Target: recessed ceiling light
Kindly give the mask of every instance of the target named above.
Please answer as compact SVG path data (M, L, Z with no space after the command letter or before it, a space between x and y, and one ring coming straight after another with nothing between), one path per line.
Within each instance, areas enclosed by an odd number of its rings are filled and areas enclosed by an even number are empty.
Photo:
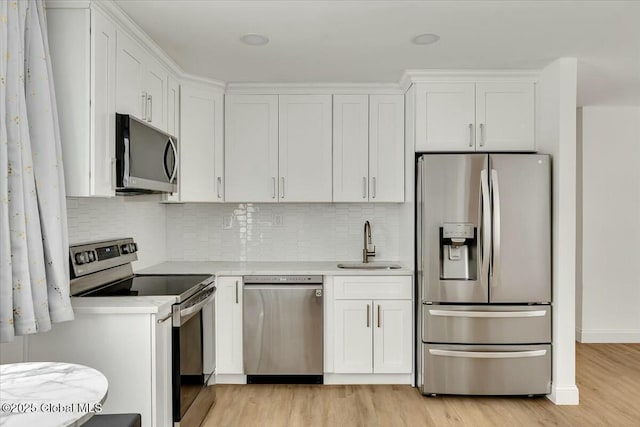
M248 45L255 46L261 46L265 45L269 43L269 38L265 36L258 34L244 34L240 39L242 42Z
M412 39L412 43L419 45L427 45L432 44L438 41L440 38L437 34L427 33L423 34L421 34L416 36Z

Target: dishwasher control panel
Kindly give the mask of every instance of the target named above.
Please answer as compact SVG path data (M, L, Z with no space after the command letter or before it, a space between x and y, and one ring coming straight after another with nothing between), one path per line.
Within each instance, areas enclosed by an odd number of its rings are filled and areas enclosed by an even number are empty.
M253 276L244 276L243 279L245 284L318 284L323 284L323 275L255 275Z

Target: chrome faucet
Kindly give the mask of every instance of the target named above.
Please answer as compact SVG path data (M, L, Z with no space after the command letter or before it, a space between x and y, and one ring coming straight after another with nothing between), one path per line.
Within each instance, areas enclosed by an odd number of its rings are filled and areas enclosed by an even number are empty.
M375 252L375 245L373 246L373 250L369 250L369 246L372 242L371 233L371 226L369 221L365 221L364 225L363 256L363 263L369 263L369 257L374 257L376 253Z

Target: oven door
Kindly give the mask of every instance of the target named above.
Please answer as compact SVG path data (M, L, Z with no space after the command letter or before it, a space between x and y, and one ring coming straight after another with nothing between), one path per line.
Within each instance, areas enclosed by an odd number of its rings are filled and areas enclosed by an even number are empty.
M214 333L213 324L213 312L215 293L215 287L211 285L182 303L174 305L173 312L173 334L172 338L173 358L172 364L173 390L172 396L173 404L173 417L174 425L184 427L199 426L215 400L215 391L213 386L208 384L213 372L214 365L213 358L214 353L213 348Z

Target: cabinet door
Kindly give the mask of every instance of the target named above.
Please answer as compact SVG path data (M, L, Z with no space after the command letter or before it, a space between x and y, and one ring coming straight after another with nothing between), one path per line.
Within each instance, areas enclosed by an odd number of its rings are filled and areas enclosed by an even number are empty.
M366 202L369 197L369 166L368 162L369 154L369 95L334 95L333 100L333 201L338 202Z
M475 117L475 87L473 83L458 83L454 84L442 83L418 84L416 91L416 151L422 152L429 151L474 151L475 143L474 129Z
M369 165L370 183L369 200L375 202L404 202L404 166L405 162L404 153L404 95L371 95L369 110Z
M217 289L215 302L216 306L216 333L216 370L217 374L243 374L243 340L242 317L243 313L242 288L243 285L241 277L219 277L215 280Z
M160 427L164 426L168 427L172 425L172 375L172 357L171 316L164 320L156 320L156 316L151 316L152 320L152 325L155 329L155 352L154 356L155 364L155 384L152 384L152 396L155 392L154 412L153 410L154 420L153 425Z
M122 31L117 31L117 38L116 93L116 112L122 114L129 114L146 121L146 111L147 99L144 91L145 53L141 46Z
M147 56L147 61L145 65L145 69L143 87L147 95L146 118L149 123L158 128L165 131L167 130L167 107L168 73L157 61Z
M373 343L372 324L372 300L336 300L334 304L335 315L334 336L334 367L335 373L372 373L372 347Z
M168 79L167 104L167 132L170 134L175 136L179 134L179 86L177 80L170 76Z
M279 151L280 201L295 202L332 202L332 196L332 114L331 95L279 95Z
M278 198L278 95L227 95L225 101L225 197L227 202L276 202Z
M213 90L185 85L181 88L180 105L180 120L179 157L180 161L179 188L181 201L206 202L223 202L222 186L223 158L223 95Z
M410 373L412 369L412 339L413 335L412 308L412 300L374 300L374 331L373 336L374 346L373 367L374 373Z
M116 71L116 32L114 24L95 10L91 14L91 41L92 45L91 56L91 106L91 158L90 179L91 183L90 196L113 196L115 188L115 151L114 141Z
M477 83L476 88L476 105L477 143L476 147L478 151L535 151L534 110L534 83Z

